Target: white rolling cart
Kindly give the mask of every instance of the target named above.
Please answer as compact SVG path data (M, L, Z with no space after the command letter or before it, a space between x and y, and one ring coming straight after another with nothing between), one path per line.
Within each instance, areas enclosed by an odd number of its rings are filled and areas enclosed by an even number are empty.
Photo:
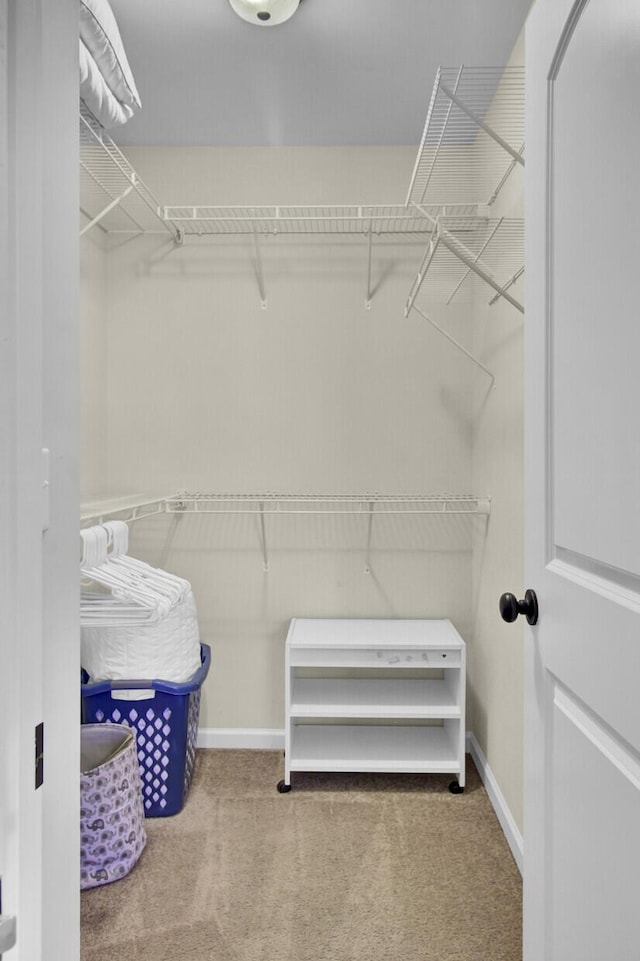
M278 783L280 793L291 791L291 772L349 772L446 773L456 775L449 787L452 793L462 793L465 783L465 643L448 619L319 619L292 618L286 642L286 691L285 778Z

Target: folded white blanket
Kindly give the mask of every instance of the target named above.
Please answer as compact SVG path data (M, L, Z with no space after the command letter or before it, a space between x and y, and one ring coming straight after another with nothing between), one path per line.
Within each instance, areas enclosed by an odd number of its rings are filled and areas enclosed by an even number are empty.
M119 103L137 110L142 106L124 49L116 21L108 0L80 0L79 19L80 37L96 63L109 89Z
M156 623L117 627L96 625L81 627L81 663L92 681L108 679L160 679L176 683L183 683L191 678L201 665L197 610L191 590L172 608L168 615ZM113 693L113 698L124 700L153 698L153 692L137 689L130 693L123 691Z
M92 114L104 128L108 129L124 123L132 117L134 112L132 106L119 102L108 86L94 59L81 39L79 45L80 98Z

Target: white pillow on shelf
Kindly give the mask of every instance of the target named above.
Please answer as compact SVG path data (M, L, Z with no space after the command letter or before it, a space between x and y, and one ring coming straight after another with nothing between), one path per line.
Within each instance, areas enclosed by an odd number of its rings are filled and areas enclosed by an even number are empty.
M79 45L79 64L80 98L92 115L106 130L127 122L133 115L133 108L120 102L108 87L91 54L81 39Z
M141 102L113 12L107 0L80 0L80 14L79 19L80 37L98 66L108 87L119 102L135 110L141 108Z

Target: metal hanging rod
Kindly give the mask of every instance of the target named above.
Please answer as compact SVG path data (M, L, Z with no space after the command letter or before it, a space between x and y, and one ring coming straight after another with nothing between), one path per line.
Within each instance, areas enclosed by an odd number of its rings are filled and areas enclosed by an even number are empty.
M497 68L457 66L439 68L435 80L424 129L407 196L406 204L493 203L507 176L515 166L524 166L524 67Z
M439 333L461 352L480 369L490 377L492 386L495 381L495 375L484 365L468 350L461 344L450 334L441 327L430 317L425 313L414 303L411 307Z

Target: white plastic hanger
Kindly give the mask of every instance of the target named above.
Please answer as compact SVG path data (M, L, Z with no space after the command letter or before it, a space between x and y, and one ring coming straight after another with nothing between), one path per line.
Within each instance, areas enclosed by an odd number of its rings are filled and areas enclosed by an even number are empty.
M112 521L103 525L108 535L109 551L107 557L112 569L131 577L133 582L144 585L170 601L172 605L178 603L190 592L190 586L189 582L161 569L155 568L144 562L131 557L127 554L128 546L128 527L123 521Z
M125 553L128 548L128 527L122 522L111 522L107 525L91 527L81 532L81 555L80 566L85 588L81 593L81 624L122 625L156 621L165 616L191 589L187 581L129 557ZM107 589L108 593L87 589L91 583Z

